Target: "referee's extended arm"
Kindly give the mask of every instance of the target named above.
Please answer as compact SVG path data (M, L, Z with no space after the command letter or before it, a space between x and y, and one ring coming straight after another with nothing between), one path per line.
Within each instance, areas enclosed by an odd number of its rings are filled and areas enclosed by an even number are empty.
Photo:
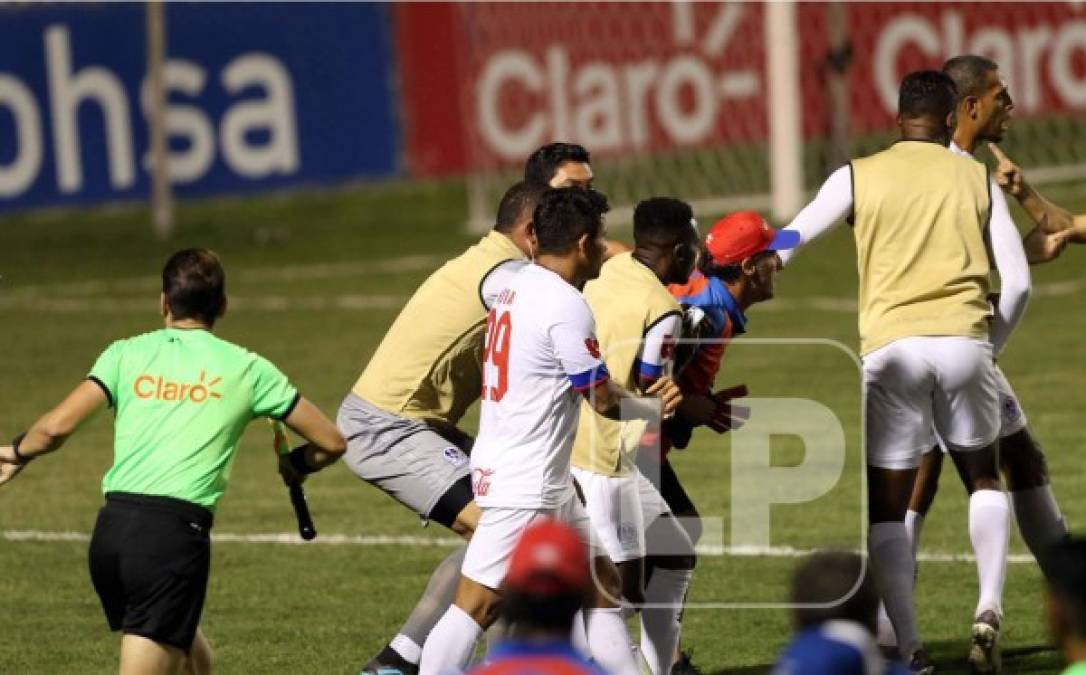
M109 402L104 391L98 384L86 379L79 385L59 404L36 421L26 433L17 438L12 445L0 446L0 486L9 481L31 460L39 455L57 450L64 442L83 422Z
M343 455L346 449L346 441L335 425L314 405L303 396L283 421L291 430L309 442L280 459L280 473L287 484L303 482L306 474L319 470L333 463Z

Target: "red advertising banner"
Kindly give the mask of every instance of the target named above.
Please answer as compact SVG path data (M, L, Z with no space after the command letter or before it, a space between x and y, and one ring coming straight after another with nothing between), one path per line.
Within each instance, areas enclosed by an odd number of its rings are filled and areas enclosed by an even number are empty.
M519 164L538 145L557 138L584 143L597 155L617 156L765 141L767 132L766 51L763 6L757 3L581 3L406 3L395 5L394 13L409 169L417 176L437 175ZM1023 117L1086 109L1086 6L1078 3L845 3L851 56L848 69L851 132L862 133L891 127L900 77L912 69L937 66L954 53L980 53L999 62ZM827 134L829 112L825 91L828 74L827 3L797 3L804 135L813 139Z

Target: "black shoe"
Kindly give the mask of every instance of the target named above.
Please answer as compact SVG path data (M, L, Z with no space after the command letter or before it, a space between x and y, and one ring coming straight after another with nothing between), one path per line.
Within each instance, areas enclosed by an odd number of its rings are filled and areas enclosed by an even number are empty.
M418 675L419 666L408 662L390 646L386 646L382 651L361 669L359 675Z
M928 655L926 651L922 649L914 651L908 665L910 672L919 675L932 675L935 671L934 663Z
M691 652L681 651L679 660L671 667L670 675L701 675L701 671L692 661Z

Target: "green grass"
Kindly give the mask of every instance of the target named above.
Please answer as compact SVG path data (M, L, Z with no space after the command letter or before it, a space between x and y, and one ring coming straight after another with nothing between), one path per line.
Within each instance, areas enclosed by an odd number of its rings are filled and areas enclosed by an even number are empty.
M395 305L442 259L456 253L473 239L459 226L466 206L462 185L396 186L183 204L176 239L165 245L152 238L141 209L79 210L0 219L0 346L0 432L13 435L67 392L112 339L157 327L155 277L166 253L185 244L217 248L228 266L228 292L237 302L218 332L271 358L324 410L333 414L395 314ZM350 673L397 629L445 547L216 544L204 627L216 650L220 673ZM0 538L0 673L107 673L116 668L117 639L107 631L87 574L85 542L14 542ZM1046 448L1057 493L1072 525L1086 520L1086 478L1078 455L1084 436L1078 422L1084 402L1081 335L1086 334L1086 304L1078 287L1086 254L1072 249L1057 264L1034 270L1038 294L1002 362ZM808 504L773 507L772 544L796 546L859 545L861 505L858 452L858 375L851 359L827 346L749 343L733 344L721 383L746 382L756 397L810 397L825 403L843 422L851 453L839 482L828 495ZM97 483L110 462L111 421L106 414L88 424L60 453L37 462L0 494L0 530L90 531L101 498ZM819 298L849 298L855 295L854 259L847 229L843 229L801 256L779 281L778 300L751 311L750 336L757 338L829 338L855 348L855 313L814 309ZM782 609L690 609L685 619L685 641L708 672L762 672L788 637L788 617ZM417 519L338 465L312 479L308 486L315 519L323 534L449 536L438 528L421 529ZM232 533L287 532L294 527L289 505L275 473L265 427L256 424L244 437L229 490L220 507L215 530ZM963 672L965 639L976 595L975 570L969 563L922 563L917 602L922 633L946 672ZM694 580L692 602L768 603L783 600L793 560L782 558L705 557ZM1059 657L1044 646L1041 579L1033 564L1010 567L1006 595L1008 671L1054 673ZM731 438L701 436L675 463L704 515L719 518L726 544L731 537ZM924 533L924 551L968 552L963 494L950 471ZM802 447L782 438L771 447L774 466L787 467L803 461ZM386 306L336 310L331 301L383 297ZM1080 185L1051 193L1079 211L1086 211ZM381 262L413 255L398 272ZM90 280L122 281L104 285L71 285ZM1025 551L1015 533L1011 552Z

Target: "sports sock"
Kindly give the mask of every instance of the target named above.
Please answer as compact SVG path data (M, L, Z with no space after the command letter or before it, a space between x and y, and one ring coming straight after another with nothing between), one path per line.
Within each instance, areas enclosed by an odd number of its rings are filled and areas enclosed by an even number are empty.
M634 658L628 632L619 608L592 608L584 610L586 633L592 657L602 670L613 675L640 675L639 668Z
M922 528L924 523L924 516L916 511L908 510L906 514L905 525L907 535L909 540L914 563L913 583L915 588L918 572L918 566L916 560ZM885 604L880 601L877 618L877 644L881 647L897 647L897 642L892 623L886 611Z
M467 665L477 640L483 631L473 618L456 605L452 605L436 625L424 644L419 665L419 675L439 675L454 670L463 671Z
M417 665L421 656L422 647L411 638L401 633L396 636L391 642L389 647L407 663Z
M461 569L467 545L458 548L448 555L437 567L432 574L422 595L401 629L397 639L401 637L409 641L418 650L418 645L423 645L436 624L452 604L459 582ZM391 645L408 663L419 664L420 652L414 652L413 657L409 645L402 651L394 640Z
M915 560L919 547L921 533L924 522L924 515L916 511L910 510L906 511L905 526L909 539L912 553Z
M1050 485L1046 484L1042 486L1014 491L1010 493L1014 511L1020 534L1038 563L1045 569L1044 558L1049 547L1068 536L1068 530Z
M584 610L579 610L574 619L571 637L571 642L575 650L585 658L591 658L591 651L586 633Z
M689 569L669 569L656 567L645 590L645 606L641 612L641 636L640 647L653 675L669 675L681 628L679 619L684 599L693 571Z
M969 499L969 533L976 556L980 593L976 616L986 610L992 610L1002 617L1002 598L1005 579L1009 537L1009 503L1006 494L998 490L976 490Z
M908 662L913 652L921 646L915 621L913 603L913 592L914 563L904 522L877 522L870 525L868 541L872 573L897 637L900 655Z

